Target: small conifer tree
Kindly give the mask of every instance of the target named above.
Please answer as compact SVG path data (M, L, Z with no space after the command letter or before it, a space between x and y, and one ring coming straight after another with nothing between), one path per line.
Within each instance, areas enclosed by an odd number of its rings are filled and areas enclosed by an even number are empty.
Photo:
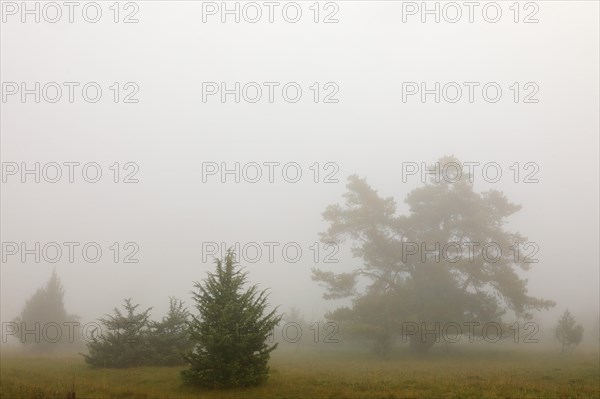
M124 300L123 305L124 311L114 307L114 315L108 315L100 320L102 326L102 331L97 331L92 335L91 340L87 345L89 353L83 355L87 363L96 367L111 367L118 368L122 367L139 366L147 364L152 355L152 350L148 341L150 308L140 312L136 311L140 304L133 304L131 298Z
M268 361L271 353L277 346L266 343L274 327L281 321L281 316L276 314L276 309L267 313L268 297L266 290L260 291L256 285L245 288L247 274L240 269L235 261L233 251L228 251L224 260L217 260L215 273L209 273L204 283L196 282L193 297L198 315L193 315L189 327L190 336L195 345L193 351L184 356L190 364L190 368L182 371L183 380L187 383L212 388L219 388L257 385L266 381L269 375Z

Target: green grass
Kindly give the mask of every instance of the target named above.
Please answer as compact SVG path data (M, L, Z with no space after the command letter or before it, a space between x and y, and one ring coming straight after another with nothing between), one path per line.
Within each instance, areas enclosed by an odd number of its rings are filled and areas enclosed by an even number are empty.
M302 351L298 352L278 350L274 353L271 363L271 379L261 387L214 391L189 388L181 385L179 374L181 367L144 367L124 369L93 369L87 366L80 357L52 358L4 356L1 360L0 381L0 398L65 398L74 379L77 399L102 398L148 398L407 398L600 398L600 374L598 353L562 355L556 353L484 351L455 351L447 353L440 351L421 356L399 352L392 359L380 360L367 353L330 351Z

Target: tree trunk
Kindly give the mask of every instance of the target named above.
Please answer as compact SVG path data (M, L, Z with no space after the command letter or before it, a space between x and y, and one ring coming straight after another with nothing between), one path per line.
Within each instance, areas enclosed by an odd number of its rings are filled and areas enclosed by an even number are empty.
M391 349L391 337L387 334L383 334L375 340L373 348L373 352L377 355L383 358L387 358Z
M429 350L435 343L437 337L432 334L428 334L421 336L421 334L409 335L409 345L410 349L418 353L427 353Z

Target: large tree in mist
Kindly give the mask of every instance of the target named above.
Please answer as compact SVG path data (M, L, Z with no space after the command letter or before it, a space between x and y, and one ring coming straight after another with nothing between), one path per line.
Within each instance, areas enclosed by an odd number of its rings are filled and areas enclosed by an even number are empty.
M272 352L278 344L271 345L267 343L268 337L282 318L274 310L268 312L267 291L260 291L256 285L246 288L247 276L235 262L233 252L228 251L223 261L217 259L215 273L209 273L206 281L194 284L197 290L193 295L198 314L193 316L189 328L191 337L195 344L194 350L185 357L190 362L190 368L182 372L182 377L186 383L212 388L257 385L267 380L269 373L268 361Z
M54 270L46 285L39 288L26 302L19 317L15 319L17 335L20 341L33 351L44 352L56 350L64 344L79 342L79 329L74 327L79 317L73 315L69 315L65 308L63 299L64 295L64 290L57 274Z
M323 214L330 227L320 238L327 243L351 240L353 255L363 261L362 267L348 265L348 271L338 273L314 269L312 278L326 286L325 299L352 298L352 306L340 308L328 314L328 318L342 324L345 332L352 331L375 340L377 352L385 356L394 337L402 334L410 340L410 346L417 351L427 351L439 338L435 326L443 327L445 323L475 323L473 329L489 322L500 322L503 314L509 309L519 318L530 319L532 311L552 307L554 302L532 297L527 294L526 281L520 277L516 270L528 270L530 265L523 247L527 239L518 233L506 231L503 225L507 218L519 210L520 206L509 202L501 192L494 190L478 193L474 191L473 184L465 166L462 173L431 180L409 193L405 200L409 214L399 216L394 198L382 198L366 181L355 175L349 177L344 205L330 205ZM439 170L456 171L456 168L444 168L445 164L463 165L452 156L439 160Z

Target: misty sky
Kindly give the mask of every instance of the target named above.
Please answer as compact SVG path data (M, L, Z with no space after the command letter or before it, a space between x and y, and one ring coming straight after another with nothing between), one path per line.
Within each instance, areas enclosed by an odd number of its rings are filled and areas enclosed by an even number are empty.
M302 20L294 25L276 15L275 23L220 23L218 14L203 24L201 2L140 2L137 24L113 23L108 12L99 23L23 23L11 15L1 28L1 82L97 82L103 89L103 99L91 104L76 96L75 103L20 102L18 95L2 103L0 155L3 163L98 162L104 175L97 184L86 183L78 173L75 183L20 182L20 176L9 176L1 191L1 242L98 242L105 251L98 263L86 263L76 251L76 262L22 262L14 255L1 265L1 321L9 321L18 315L26 299L57 269L66 290L66 310L90 320L107 313L127 296L163 314L171 294L189 302L193 281L203 279L213 261L202 262L202 243L280 242L272 264L264 251L261 261L246 265L252 281L271 289L271 304L301 308L310 320L337 306L321 299L323 290L309 278L312 266L341 272L361 265L363 260L350 258L348 245L340 247L338 264L315 263L310 248L327 227L320 215L327 205L342 201L347 175L358 173L383 195L395 197L403 214L405 194L422 183L414 176L402 183L402 162L432 163L443 155L454 155L464 162L499 163L504 177L493 185L475 174L475 190L498 189L524 208L510 219L507 230L518 231L539 245L539 264L526 274L531 294L557 301L557 307L545 315L552 320L567 307L584 319L598 312L599 274L599 163L599 42L597 2L538 2L537 24L514 23L505 2L501 22L488 24L477 13L475 23L420 23L418 15L402 22L402 2L339 2L338 24L314 23L306 2ZM418 95L403 103L402 82L498 82L504 94L498 103L485 102L479 90L474 103L421 102ZM297 82L304 90L298 103L286 103L277 88L275 102L220 102L219 95L202 102L203 82L281 82ZM274 182L220 181L218 174L203 181L203 163L297 162L304 173L298 183L287 183L277 168ZM114 162L139 164L137 184L113 183L110 167ZM139 263L114 263L109 247L114 243L137 242ZM539 164L538 183L514 183L509 167L516 162ZM136 82L138 103L114 103L109 85ZM538 103L513 102L512 83L536 82ZM314 103L309 85L336 83L338 103ZM280 247L289 242L299 243L304 253L297 263L285 262ZM323 183L326 162L337 166L334 183ZM319 162L320 183L314 183L312 165Z

